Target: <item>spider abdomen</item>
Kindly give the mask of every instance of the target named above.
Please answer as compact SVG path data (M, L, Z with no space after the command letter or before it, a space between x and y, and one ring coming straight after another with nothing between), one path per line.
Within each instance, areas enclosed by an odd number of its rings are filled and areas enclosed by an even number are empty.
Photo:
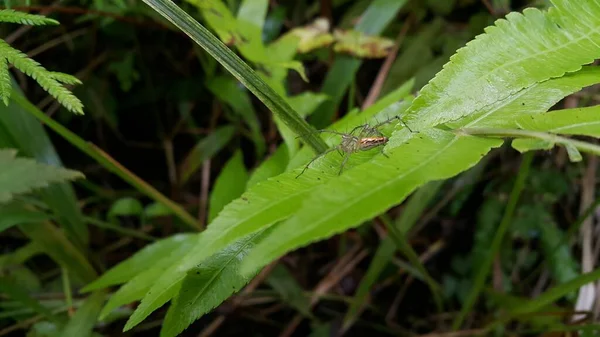
M388 137L364 137L366 138L361 138L359 141L359 148L364 151L369 150L373 148L381 145L385 145L388 141Z

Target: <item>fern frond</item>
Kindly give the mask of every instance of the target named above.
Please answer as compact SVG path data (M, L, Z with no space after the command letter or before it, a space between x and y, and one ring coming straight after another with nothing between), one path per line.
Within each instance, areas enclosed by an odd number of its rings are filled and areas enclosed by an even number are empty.
M12 47L4 41L0 39L0 56L4 57L19 70L36 80L47 92L55 98L66 108L74 113L83 114L83 106L82 102L60 83L57 77L60 77L60 80L73 80L69 76L65 77L64 74L57 76L57 74L47 70L37 62L18 50Z
M16 11L9 9L0 10L0 22L11 23L16 23L26 25L58 25L59 23L57 20L51 19L41 15L32 14L21 12Z
M76 77L69 74L67 74L59 72L49 72L49 75L57 81L67 85L79 85L83 83Z
M9 73L8 64L8 60L4 57L0 57L0 98L8 107L11 90L11 81Z
M15 158L17 151L12 149L4 149L0 151L0 166L2 169L0 172L0 203L8 202L16 195L30 192L31 190L45 187L52 183L72 180L85 177L80 172L38 163L34 159L20 158Z

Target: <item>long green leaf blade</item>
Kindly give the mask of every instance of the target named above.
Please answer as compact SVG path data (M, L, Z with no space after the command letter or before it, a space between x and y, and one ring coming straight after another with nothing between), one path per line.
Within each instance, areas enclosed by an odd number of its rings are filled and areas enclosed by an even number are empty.
M267 84L246 64L205 28L170 0L144 0L144 2L170 21L180 29L218 61L265 104L270 110L298 135L303 137L306 143L319 153L325 151L326 147L323 141L314 135L315 130L299 117L297 113Z
M251 235L237 242L207 259L198 266L188 271L177 296L167 313L160 336L165 337L176 336L197 319L217 306L234 293L238 291L252 279L258 270L249 275L240 275L238 271L243 259L263 237L264 232L259 232ZM136 311L127 323L125 331L138 324L145 317L143 313Z
M554 7L546 12L531 8L526 9L523 14L512 12L504 19L496 21L496 25L487 28L485 33L468 43L466 47L459 50L429 84L424 87L405 118L406 122L415 129L434 126L472 114L498 102L538 82L542 82L581 69L582 65L589 64L600 56L600 1L596 0L571 1L567 0L553 0Z

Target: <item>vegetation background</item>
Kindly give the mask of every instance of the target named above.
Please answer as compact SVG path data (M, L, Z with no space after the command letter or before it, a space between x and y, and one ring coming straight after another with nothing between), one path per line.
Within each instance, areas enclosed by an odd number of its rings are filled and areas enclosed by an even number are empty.
M248 336L461 336L487 334L501 336L594 334L600 305L592 300L595 288L586 284L600 277L593 267L600 250L596 217L598 160L567 145L522 155L508 145L497 148L470 169L449 180L434 180L415 191L407 200L345 232L333 231L308 240L314 244L289 244L285 249L301 248L267 265L256 277L238 275L239 263L249 252L243 247L233 255L219 248L207 263L189 265L184 282L169 284L170 297L144 301L132 317L137 304L168 269L192 249L198 232L214 221L225 206L262 181L307 162L315 153L300 144L299 135L241 84L210 55L141 0L3 0L4 7L54 18L61 24L41 27L5 23L0 27L4 41L42 64L47 69L76 76L83 84L57 76L82 102L84 115L77 115L77 104L52 97L27 71L11 70L13 89L9 106L0 105L0 187L33 176L30 187L40 187L55 180L62 182L27 194L29 189L0 192L0 336ZM437 74L455 52L509 12L531 7L547 10L551 1L481 0L372 1L368 0L253 1L267 6L265 19L251 1L226 0L204 10L198 1L175 2L235 50L285 101L314 127L347 130L366 121L358 114L380 118L405 112L417 92ZM296 29L308 27L318 17L327 18L332 28L388 38L362 43L339 34L334 48L323 34L308 36L306 51L286 51L284 43L276 44ZM555 110L594 106L600 98L595 78L573 85L587 89L542 102ZM349 169L373 156L372 152L351 157ZM18 149L19 158L32 157L38 161L16 162L15 153L1 149ZM53 171L42 162L75 170ZM234 16L240 16L261 27L246 26ZM181 287L194 295L174 297ZM326 164L308 170L309 179ZM372 170L363 179L374 179L380 172ZM276 198L280 190L261 191ZM574 134L599 137L598 131ZM336 137L324 137L330 147ZM333 172L340 167L335 158Z

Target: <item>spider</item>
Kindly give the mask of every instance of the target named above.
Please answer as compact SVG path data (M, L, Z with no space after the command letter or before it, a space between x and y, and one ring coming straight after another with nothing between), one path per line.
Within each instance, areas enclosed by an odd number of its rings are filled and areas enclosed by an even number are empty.
M361 151L366 151L388 143L389 138L383 135L378 129L380 127L397 119L410 131L413 132L402 120L400 117L396 116L372 126L365 124L357 126L348 133L344 133L330 130L318 130L315 132L322 133L326 132L340 135L342 139L339 145L329 149L313 158L304 168L296 178L301 176L315 160L326 155L327 154L336 150L344 157L338 175L342 173L345 165L351 154ZM381 152L384 156L388 157L382 150Z

